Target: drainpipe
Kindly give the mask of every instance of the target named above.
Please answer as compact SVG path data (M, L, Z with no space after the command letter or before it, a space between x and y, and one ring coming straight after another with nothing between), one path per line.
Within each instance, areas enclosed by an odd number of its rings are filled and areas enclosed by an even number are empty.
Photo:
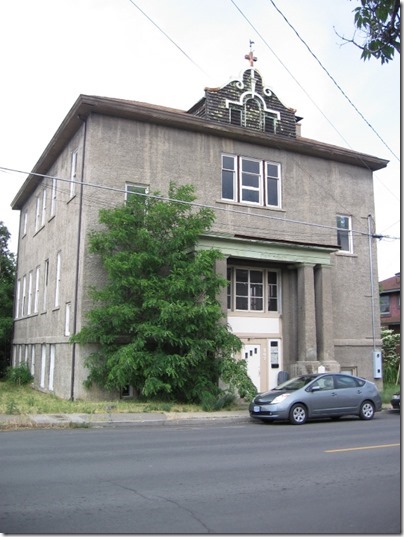
M372 330L373 352L377 351L376 350L376 346L375 342L376 338L375 331L375 317L374 294L374 287L373 264L373 258L372 243L373 235L371 229L371 222L372 218L370 214L368 216L368 232L369 248L370 270L370 282L371 302L372 324Z
M77 329L77 316L78 306L79 284L80 254L81 241L82 229L81 231L82 219L83 200L84 180L85 156L86 143L87 127L86 117L78 116L83 123L84 128L83 141L82 164L81 171L80 197L77 240L76 263L75 288L74 293L73 327L73 333L75 336ZM75 373L76 357L77 343L74 341L72 349L71 378L70 400L74 401L74 391Z

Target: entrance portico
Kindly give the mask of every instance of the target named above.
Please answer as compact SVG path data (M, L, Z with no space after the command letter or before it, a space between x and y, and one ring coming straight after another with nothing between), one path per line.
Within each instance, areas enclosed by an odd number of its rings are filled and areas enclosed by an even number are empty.
M331 276L331 254L337 250L335 246L315 246L219 235L206 235L201 238L197 249L217 248L223 253L224 259L217 263L216 270L226 279L228 266L235 266L239 263L253 267L267 268L279 271L279 312L241 312L229 307L225 289L220 298L227 320L234 333L239 336L244 345L241 357L252 356L247 359L249 370L254 372L254 381L259 391L270 389L277 384L277 374L284 369L292 376L310 372L317 372L321 365L327 371L340 371L340 364L334 360Z

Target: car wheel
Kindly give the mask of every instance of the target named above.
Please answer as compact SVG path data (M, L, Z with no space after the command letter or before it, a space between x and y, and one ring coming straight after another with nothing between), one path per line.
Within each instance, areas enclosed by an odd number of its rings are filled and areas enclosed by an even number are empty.
M373 403L370 401L364 401L361 405L360 409L359 414L360 419L365 420L369 420L373 418L375 412Z
M301 425L305 423L307 419L307 410L305 406L301 404L297 404L293 405L290 411L289 418L290 422L295 425Z

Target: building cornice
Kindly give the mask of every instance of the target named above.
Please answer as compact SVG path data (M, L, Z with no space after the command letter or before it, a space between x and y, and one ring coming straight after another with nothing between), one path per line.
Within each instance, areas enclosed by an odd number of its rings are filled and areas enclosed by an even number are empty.
M133 120L186 130L278 149L358 166L373 171L381 169L387 166L388 160L381 159L373 156L301 137L291 138L259 132L236 126L218 123L194 116L184 111L136 101L132 101L113 98L84 95L80 95L68 113L12 202L12 208L19 210L28 198L36 188L41 179L33 174L46 174L62 150L91 114L96 114Z

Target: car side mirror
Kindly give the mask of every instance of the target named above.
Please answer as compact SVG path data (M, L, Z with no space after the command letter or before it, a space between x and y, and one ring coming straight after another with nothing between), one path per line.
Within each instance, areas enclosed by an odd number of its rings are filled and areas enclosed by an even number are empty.
M312 392L316 392L321 390L321 387L317 385L310 388L311 393Z

